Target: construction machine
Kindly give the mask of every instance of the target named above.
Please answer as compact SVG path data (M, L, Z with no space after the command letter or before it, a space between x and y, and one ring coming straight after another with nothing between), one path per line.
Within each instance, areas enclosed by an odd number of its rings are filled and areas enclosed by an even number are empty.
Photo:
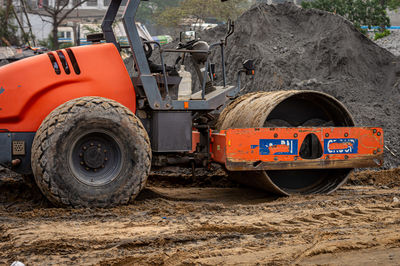
M176 49L161 48L157 42L143 40L139 35L135 23L135 15L141 0L128 0L122 15L122 19L130 46L119 45L111 28L123 0L112 0L102 23L102 33L87 37L98 44L52 51L0 67L0 164L24 175L33 174L35 182L45 196L53 203L60 206L87 207L108 207L127 203L135 198L145 186L151 167L179 164L207 167L213 162L223 165L233 180L282 195L318 193L330 193L342 185L353 168L381 166L383 159L383 130L378 127L356 127L352 117L344 105L334 98L324 93L306 90L289 90L262 92L240 95L240 75L256 75L253 60L246 60L237 72L237 85L228 85L226 72L225 49L229 37L234 31L234 23L229 23L226 38L210 44L188 34ZM191 59L200 85L199 91L180 98L178 91L183 79L176 67ZM120 55L121 49L130 49L134 62L130 76ZM166 66L163 59L166 52L178 55L177 66ZM218 68L212 63L209 56L212 50L221 54ZM160 59L161 65L150 61L151 52ZM213 113L225 107L216 119Z

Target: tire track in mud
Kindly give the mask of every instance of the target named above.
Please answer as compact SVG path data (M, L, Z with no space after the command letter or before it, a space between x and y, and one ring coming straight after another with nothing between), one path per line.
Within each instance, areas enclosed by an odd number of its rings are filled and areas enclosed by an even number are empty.
M185 264L202 264L206 265L239 263L248 264L301 264L315 258L339 254L343 257L350 252L362 252L372 249L382 252L383 248L392 249L400 244L400 204L392 201L394 197L400 198L400 188L385 189L369 186L347 186L331 195L298 196L278 198L252 190L239 188L203 187L189 187L169 188L152 186L132 204L111 209L61 209L33 202L28 199L7 207L11 203L6 200L0 202L0 240L0 263L10 264L14 259L36 265L52 263L90 265L164 264L168 265Z

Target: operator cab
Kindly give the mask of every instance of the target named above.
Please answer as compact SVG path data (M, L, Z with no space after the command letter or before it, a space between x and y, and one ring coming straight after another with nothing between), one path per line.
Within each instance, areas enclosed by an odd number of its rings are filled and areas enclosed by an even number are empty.
M168 86L168 90L172 99L184 100L188 100L192 98L192 85L200 84L200 87L205 79L206 85L205 95L214 90L213 81L216 77L215 72L215 64L211 64L208 60L210 52L210 46L207 42L199 40L197 32L192 31L185 31L180 33L180 41L178 45L175 49L165 49L153 41L141 38L143 47L149 67L151 73L156 77L157 83L161 93L164 94L165 90L163 88L165 83L164 74L164 70ZM163 57L166 52L179 54L176 58L173 65L168 65L164 63ZM192 82L192 73L198 77L198 81ZM159 55L154 54L158 49ZM161 64L154 62L156 61L161 62Z
M135 20L136 13L142 0L129 0L121 16L129 44L128 46L121 46L118 42L113 30L113 25L122 1L112 0L106 13L101 26L106 42L114 44L119 51L128 48L132 54L134 63L127 68L135 88L138 105L138 109L157 111L175 111L210 112L224 105L227 98L236 98L240 90L240 74L249 72L238 71L237 85L227 85L224 52L228 37L234 33L234 24L231 20L227 22L228 30L224 39L209 44L198 39L196 33L192 31L181 33L181 43L174 49L164 48L157 42L143 38ZM209 58L210 52L220 49L220 60L219 64L220 78L217 85L214 81L217 77L215 72L216 68ZM166 66L164 59L165 53L178 53L174 66ZM156 46L159 53L160 63L153 51ZM193 74L199 77L192 79ZM132 21L136 23L136 27L132 25ZM178 87L178 93L173 93ZM196 88L194 94L192 86ZM185 95L179 98L179 94Z

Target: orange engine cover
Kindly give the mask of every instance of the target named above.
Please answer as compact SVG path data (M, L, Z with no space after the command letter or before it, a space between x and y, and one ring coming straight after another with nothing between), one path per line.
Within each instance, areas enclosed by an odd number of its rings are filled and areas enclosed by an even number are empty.
M112 44L99 44L60 50L18 61L0 68L0 130L7 130L13 132L35 132L48 114L58 106L72 99L85 96L98 96L108 98L118 102L135 112L136 106L136 97L132 82L116 47Z

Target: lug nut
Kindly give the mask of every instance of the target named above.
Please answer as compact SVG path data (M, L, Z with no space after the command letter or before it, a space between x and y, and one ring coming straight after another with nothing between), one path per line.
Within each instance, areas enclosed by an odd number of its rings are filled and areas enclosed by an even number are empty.
M88 148L85 146L83 146L83 150L86 150Z
M106 166L103 165L100 167L104 168Z
M101 147L101 144L96 145L99 147Z
M80 162L81 165L85 164L83 163L85 162Z
M83 154L81 153L78 155L81 157L83 157Z
M106 151L108 150L104 150L104 153L108 152Z
M89 171L89 168L88 167L84 168L88 171Z
M94 143L90 143L90 146L94 146Z
M103 160L108 161L108 158L107 157Z

